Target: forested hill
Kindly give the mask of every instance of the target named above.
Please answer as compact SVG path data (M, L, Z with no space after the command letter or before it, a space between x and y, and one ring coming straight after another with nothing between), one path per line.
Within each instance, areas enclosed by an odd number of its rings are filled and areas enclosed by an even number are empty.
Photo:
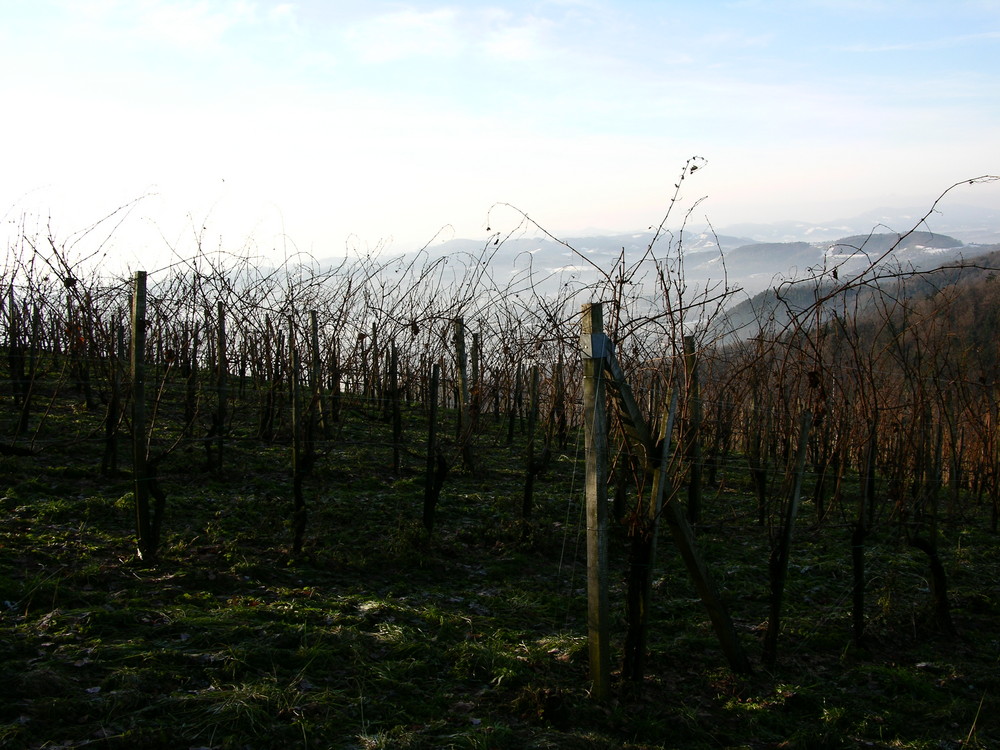
M838 272L836 280L831 270L810 279L788 282L768 289L727 309L722 319L711 324L714 334L722 339L748 338L769 332L781 332L808 309L825 321L834 315L856 317L860 322L866 318L883 316L888 308L902 308L925 315L933 312L950 320L956 332L963 330L972 338L998 330L987 321L1000 320L1000 286L997 281L1000 270L1000 244L976 247L980 254L956 260L950 258L938 268L913 270L901 265L886 266L858 278ZM870 255L877 257L892 248L889 240L894 235L881 235L864 247ZM843 239L845 247L852 239L858 240L857 248L866 238ZM931 236L931 241L947 242L949 238Z

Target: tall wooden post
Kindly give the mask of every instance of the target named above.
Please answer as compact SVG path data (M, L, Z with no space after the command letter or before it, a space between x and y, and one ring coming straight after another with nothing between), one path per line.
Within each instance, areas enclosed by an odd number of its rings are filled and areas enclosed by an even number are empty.
M323 384L321 374L321 354L319 340L318 312L313 309L310 313L310 346L311 350L310 381L312 389L312 406L310 414L310 425L318 427L324 439L330 438L327 409L325 408L324 401Z
M583 357L584 377L583 387L586 455L586 503L588 626L589 659L593 696L599 700L606 700L610 694L610 660L608 600L607 517L607 480L608 464L607 419L604 372L604 354L607 344L603 329L603 311L600 303L583 304L581 344Z
M300 412L299 379L299 371L300 363L296 338L294 317L289 317L290 390L290 405L292 444L293 512L292 516L293 538L292 550L295 555L301 552L306 524L306 512L303 491L303 476L304 472L302 450L302 429Z
M689 463L688 503L687 507L688 519L692 524L699 523L701 515L702 483L703 462L701 440L702 407L694 336L684 336L684 360L687 385L687 407L688 421L686 433L686 450Z
M480 367L480 335L477 331L472 334L471 349L471 376L469 392L471 430L477 431L481 409L482 389Z
M216 441L217 445L216 462L215 470L221 473L223 466L223 451L225 427L227 416L228 364L227 357L227 340L225 322L225 309L224 304L220 299L217 303L217 385Z
M110 393L108 409L105 424L105 451L102 463L102 475L113 475L118 473L118 430L121 414L121 398L122 378L124 367L124 331L119 310L112 327L112 340L110 346Z
M441 367L440 363L433 363L428 395L429 417L427 455L425 488L422 519L427 532L433 531L435 508L448 467L437 449L437 418Z
M514 378L508 393L508 406L507 445L513 445L515 422L519 419L521 391L521 364L512 362L511 366L514 370Z
M476 473L474 454L472 448L473 423L468 372L468 363L466 349L464 320L457 317L454 321L454 336L453 340L455 347L458 383L459 413L458 440L461 447L462 459L466 469L472 473Z
M26 348L21 331L21 324L12 283L9 290L8 322L8 359L12 388L12 392L15 408L20 415L15 430L15 442L21 433L27 431L30 408L30 400L31 386L25 370L25 354Z
M154 558L156 553L150 511L150 490L147 466L146 443L145 382L145 369L144 354L146 338L146 271L136 271L134 279L131 322L132 334L130 357L132 373L133 474L136 516L137 552L140 559L146 560Z
M401 470L402 436L402 419L399 382L399 356L395 339L390 339L389 395L389 403L393 441L393 472L398 476Z
M531 367L528 421L528 441L526 449L525 483L523 492L521 513L522 519L528 519L532 513L534 480L539 471L539 467L535 457L535 434L538 411L539 387L539 369L537 363Z

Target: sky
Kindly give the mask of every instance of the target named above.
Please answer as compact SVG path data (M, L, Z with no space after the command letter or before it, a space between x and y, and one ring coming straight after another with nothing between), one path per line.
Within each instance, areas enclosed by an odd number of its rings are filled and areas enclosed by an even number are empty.
M746 221L825 221L882 206L928 206L955 182L1000 171L1000 0L684 0L518 0L511 2L204 0L0 0L1 210L9 244L39 229L83 253L93 246L134 266L202 249L283 257L406 251L451 238L480 238L516 227L522 212L558 236L644 230L664 218L681 169L692 156L704 167L684 180L674 218L696 204L691 218L720 227ZM1000 185L963 186L948 201L1000 207Z

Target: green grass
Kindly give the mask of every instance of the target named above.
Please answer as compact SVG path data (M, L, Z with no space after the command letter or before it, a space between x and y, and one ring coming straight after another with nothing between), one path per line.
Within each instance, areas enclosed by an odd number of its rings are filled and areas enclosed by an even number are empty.
M54 444L37 456L0 459L0 747L396 748L922 748L1000 746L1000 641L997 542L975 516L942 528L942 551L950 577L958 639L943 638L930 624L925 561L885 528L869 541L868 640L862 649L850 644L849 534L834 520L812 529L808 503L793 546L777 668L742 677L730 673L682 564L664 534L655 574L648 677L639 685L615 683L613 700L600 705L589 697L579 475L577 448L569 448L537 483L536 512L528 524L519 520L522 448L505 446L503 424L477 437L486 474L475 478L456 467L446 481L433 536L419 524L423 488L420 420L410 414L404 472L393 477L384 424L351 414L305 484L310 521L303 553L290 555L288 448L247 439L228 445L224 477L206 474L199 451L183 448L167 460L160 474L168 499L161 561L153 567L136 562L129 476L99 478L100 446L90 452ZM755 501L743 489L707 493L698 540L755 664L767 615L767 537L755 523ZM612 530L613 649L621 654L623 531ZM740 487L736 463L728 487ZM71 413L73 429L87 416Z

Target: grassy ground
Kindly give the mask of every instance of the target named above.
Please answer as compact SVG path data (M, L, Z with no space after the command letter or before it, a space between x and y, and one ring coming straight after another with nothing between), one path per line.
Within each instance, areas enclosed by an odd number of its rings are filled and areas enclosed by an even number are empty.
M306 549L290 556L288 450L247 439L228 446L224 476L204 472L202 453L181 450L165 462L161 474L168 501L161 563L146 567L135 560L130 477L99 478L100 450L50 445L36 457L0 457L0 746L132 748L919 748L1000 747L1000 563L984 520L972 518L942 528L942 550L950 581L958 638L943 637L930 625L926 559L884 529L869 540L868 641L862 649L850 643L850 533L835 519L811 529L808 503L794 541L778 667L745 677L730 674L682 565L665 535L656 566L648 677L642 684L616 684L612 701L600 705L588 695L579 451L571 444L537 484L538 507L529 523L518 520L524 450L486 433L477 440L485 472L475 478L456 467L444 486L435 533L429 537L418 523L423 491L421 434L411 430L403 471L393 476L390 449L368 442L372 426L332 444L305 485L310 515ZM756 665L767 614L767 539L736 463L725 483L708 493L698 540ZM612 540L614 647L620 654L622 539L617 529Z

